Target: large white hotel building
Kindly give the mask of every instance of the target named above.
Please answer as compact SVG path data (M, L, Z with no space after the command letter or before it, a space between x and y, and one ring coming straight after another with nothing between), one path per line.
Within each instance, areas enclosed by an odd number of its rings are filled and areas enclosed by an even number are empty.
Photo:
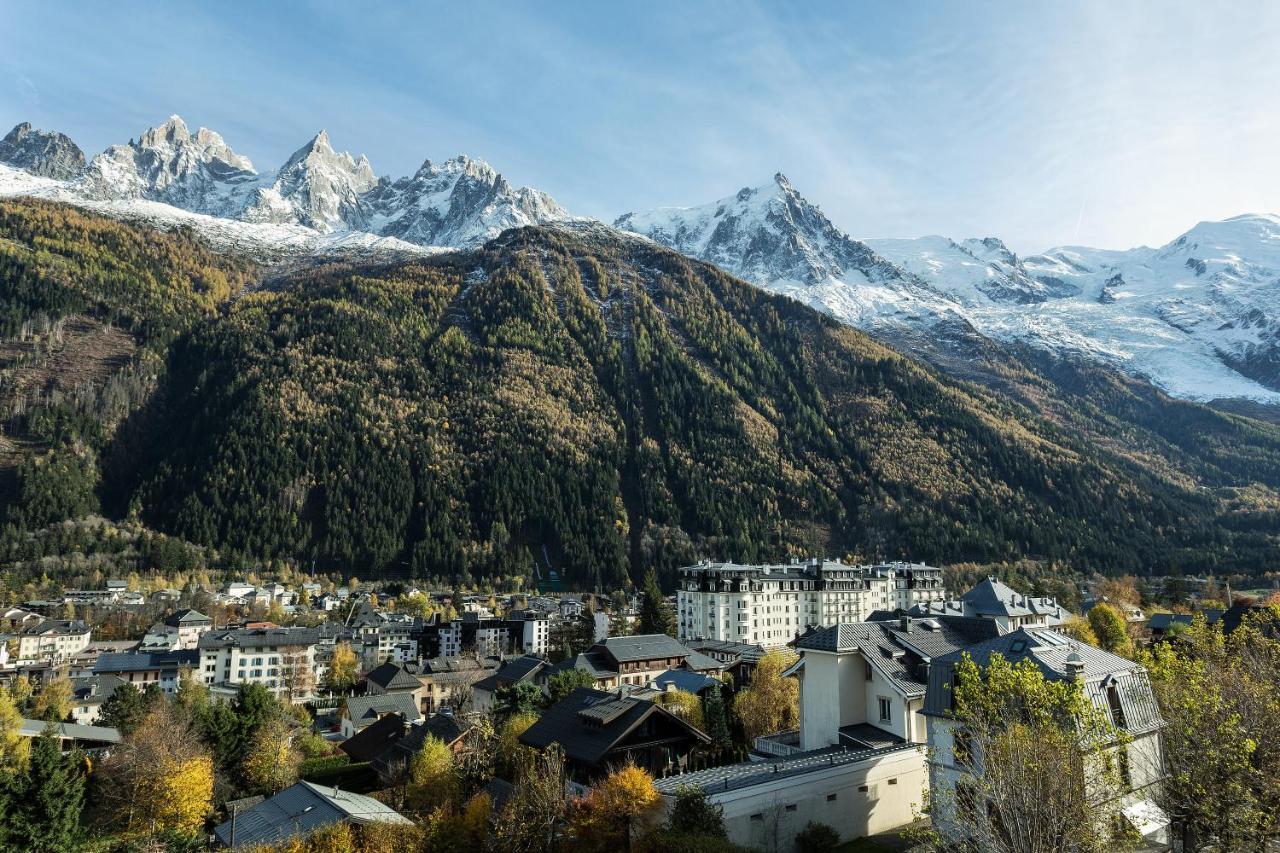
M815 560L776 565L752 565L706 562L680 569L677 596L678 635L681 640L724 640L770 647L786 645L809 627L866 621L875 610L886 611L947 599L940 568L901 562L854 566L837 561Z

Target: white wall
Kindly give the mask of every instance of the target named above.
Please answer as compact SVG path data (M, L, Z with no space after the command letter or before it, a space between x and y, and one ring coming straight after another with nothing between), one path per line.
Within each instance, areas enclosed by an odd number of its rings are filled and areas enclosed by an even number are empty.
M775 782L727 792L710 794L709 799L723 807L726 829L732 842L749 848L790 852L793 848L794 836L811 821L827 824L838 830L843 841L893 829L909 824L922 804L927 776L922 749L899 752L858 763L817 770L803 775L786 777Z

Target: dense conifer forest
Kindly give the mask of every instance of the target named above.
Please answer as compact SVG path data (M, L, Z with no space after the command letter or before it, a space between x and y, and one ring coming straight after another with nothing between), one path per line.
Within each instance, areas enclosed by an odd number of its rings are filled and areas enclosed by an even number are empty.
M560 572L572 586L608 586L708 556L752 561L814 552L937 562L989 562L1029 557L1106 572L1259 571L1279 557L1280 427L1166 398L1143 385L1032 356L989 353L990 363L963 380L930 368L796 303L757 290L703 263L603 228L512 230L477 252L380 263L336 260L272 271L209 250L183 232L159 233L48 203L0 202L0 331L3 335L3 517L9 542L52 522L88 514L138 518L157 530L243 558L285 558L360 575L471 576ZM91 338L59 335L68 322L124 339L109 362L92 362L87 384L40 368Z

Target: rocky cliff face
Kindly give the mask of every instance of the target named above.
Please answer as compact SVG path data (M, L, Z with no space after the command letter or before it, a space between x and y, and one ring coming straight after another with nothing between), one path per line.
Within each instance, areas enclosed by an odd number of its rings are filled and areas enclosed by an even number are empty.
M57 132L34 129L30 123L24 122L13 128L0 142L0 162L40 176L61 180L68 180L78 177L85 169L85 157L82 151L68 136Z

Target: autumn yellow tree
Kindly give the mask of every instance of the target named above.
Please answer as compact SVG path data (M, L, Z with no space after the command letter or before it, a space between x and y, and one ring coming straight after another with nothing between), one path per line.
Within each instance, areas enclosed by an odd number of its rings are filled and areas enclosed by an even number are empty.
M264 793L273 794L297 782L302 757L294 742L290 726L283 717L276 717L263 724L254 736L251 749L245 759L244 768L245 778L252 787Z
M24 737L20 734L22 716L13 697L8 689L0 688L0 770L25 770L30 755L30 738Z
M31 715L34 719L63 721L69 716L73 697L73 689L70 680L65 677L61 676L46 682L40 690L33 697L31 707Z
M657 702L673 714L699 730L705 730L704 714L701 700L697 695L687 691L677 690L670 690L664 692L657 697Z
M333 655L326 678L326 686L330 691L340 693L351 689L356 681L358 670L358 660L357 656L349 643L340 643L335 646Z
M630 849L632 839L642 829L646 821L656 815L659 797L651 775L630 763L615 770L591 790L587 797L573 804L570 812L569 833L575 853L615 853L621 848Z
M212 755L200 739L184 709L175 703L159 702L151 708L138 728L115 749L95 774L99 797L109 821L126 834L136 834L169 831L186 834L197 833L211 810L214 773Z
M775 650L763 655L753 673L750 685L738 694L734 702L734 709L749 739L798 727L799 717L799 686L796 679L782 675L797 659L793 653Z
M456 802L458 795L458 786L453 764L453 756L447 745L437 738L428 735L419 752L410 760L405 779L405 800L407 808L426 814L437 808L450 806Z

